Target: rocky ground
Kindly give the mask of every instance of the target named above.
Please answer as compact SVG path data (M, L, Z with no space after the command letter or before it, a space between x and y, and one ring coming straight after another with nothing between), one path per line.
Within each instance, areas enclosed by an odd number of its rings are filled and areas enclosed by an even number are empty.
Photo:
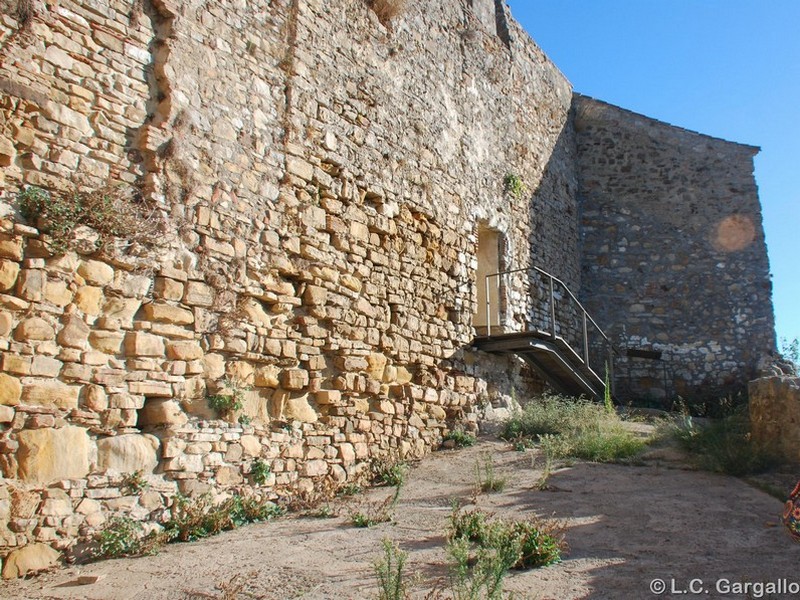
M550 599L692 597L679 591L696 591L708 598L790 597L782 594L760 594L758 586L745 593L732 586L773 582L800 583L797 568L800 550L778 524L783 502L738 479L688 469L674 449L654 449L636 466L577 463L552 473L547 490L537 489L543 463L535 451L517 452L501 441L486 438L473 448L439 452L412 468L392 522L366 529L353 528L347 515L354 510L363 510L385 499L390 490L378 488L334 507L340 515L332 518L288 517L268 523L253 525L199 542L171 545L156 556L108 561L62 569L25 581L5 582L0 589L3 598L169 599L212 598L313 599L378 597L372 564L381 554L381 539L391 538L410 554L408 572L414 575L413 597L422 598L437 586L448 597L444 534L453 498L505 516L536 515L564 520L570 552L560 564L543 569L511 573L504 588L518 598ZM488 455L493 457L496 474L508 480L502 493L476 494L475 464ZM667 591L657 595L659 583L664 582Z

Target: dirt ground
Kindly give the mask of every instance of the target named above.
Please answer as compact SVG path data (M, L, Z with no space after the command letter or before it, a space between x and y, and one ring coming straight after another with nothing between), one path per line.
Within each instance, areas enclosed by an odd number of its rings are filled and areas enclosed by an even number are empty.
M478 506L501 515L555 517L566 522L569 553L560 564L536 570L510 573L504 588L516 598L546 599L611 598L691 598L694 592L707 598L790 598L792 594L766 593L757 585L775 582L785 587L800 582L800 549L778 524L783 502L738 479L688 469L673 449L652 450L638 466L577 463L551 474L549 491L536 488L543 462L534 451L516 452L500 440L484 439L473 448L437 452L414 467L401 494L393 522L366 529L353 528L347 515L352 506L336 505L341 515L334 518L286 517L269 523L253 525L199 542L169 545L157 556L109 561L61 569L29 580L5 582L0 589L2 598L161 599L218 598L304 599L377 598L372 564L381 554L381 539L390 537L409 553L408 573L416 573L415 598L422 598L437 585L446 591L447 575L444 534L453 497L467 503L475 496ZM496 475L508 478L504 492L475 495L476 463L488 453L493 457ZM377 488L350 502L374 504L386 496L389 490ZM226 583L229 591L241 583L240 594L222 595ZM650 590L659 591L657 578L667 589L658 595ZM734 586L750 585L749 594Z

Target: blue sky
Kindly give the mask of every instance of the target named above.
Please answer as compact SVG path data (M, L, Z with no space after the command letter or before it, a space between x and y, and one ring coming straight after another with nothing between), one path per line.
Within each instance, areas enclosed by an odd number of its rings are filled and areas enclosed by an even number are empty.
M774 287L773 291L778 338L800 338L800 185L797 180L800 175L800 0L510 0L512 13L572 83L576 91L687 129L763 148L755 160L755 172L760 195Z

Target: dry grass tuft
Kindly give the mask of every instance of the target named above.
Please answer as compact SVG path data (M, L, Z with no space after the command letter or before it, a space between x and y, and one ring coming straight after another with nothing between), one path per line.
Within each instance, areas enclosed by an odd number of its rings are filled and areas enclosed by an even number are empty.
M374 11L381 23L388 27L393 19L402 14L406 8L406 0L368 0L369 7Z

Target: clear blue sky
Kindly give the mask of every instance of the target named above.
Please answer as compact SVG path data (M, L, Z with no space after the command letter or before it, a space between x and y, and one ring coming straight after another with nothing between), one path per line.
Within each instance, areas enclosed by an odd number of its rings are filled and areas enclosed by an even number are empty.
M800 105L800 0L510 0L511 12L572 83L576 91L684 128L729 140L762 147L755 163L774 288L773 292L778 337L800 338Z

